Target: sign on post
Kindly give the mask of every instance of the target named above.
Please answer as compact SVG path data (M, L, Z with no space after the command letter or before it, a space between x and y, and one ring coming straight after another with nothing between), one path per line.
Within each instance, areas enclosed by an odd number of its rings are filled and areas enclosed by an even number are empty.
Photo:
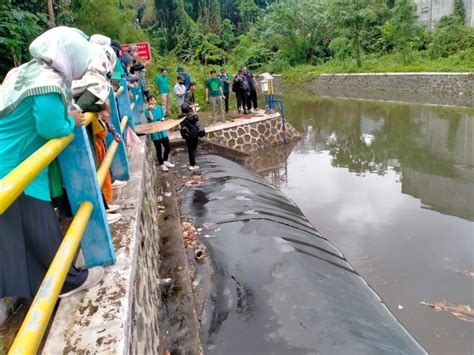
M138 55L139 59L146 61L152 60L151 59L151 47L149 43L150 42L141 42L137 43L133 43L135 44L138 50ZM128 49L131 44L122 44L122 50L124 51L128 51Z

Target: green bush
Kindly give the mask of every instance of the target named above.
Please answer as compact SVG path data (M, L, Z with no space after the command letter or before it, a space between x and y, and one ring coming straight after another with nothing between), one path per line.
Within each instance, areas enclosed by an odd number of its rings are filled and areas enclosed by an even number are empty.
M351 45L349 39L345 37L335 37L330 43L328 47L331 51L332 54L334 58L341 60L348 58L353 56Z
M432 43L429 47L430 53L432 58L447 57L451 55L474 47L474 29L466 26L447 22L449 23L440 23L433 35Z

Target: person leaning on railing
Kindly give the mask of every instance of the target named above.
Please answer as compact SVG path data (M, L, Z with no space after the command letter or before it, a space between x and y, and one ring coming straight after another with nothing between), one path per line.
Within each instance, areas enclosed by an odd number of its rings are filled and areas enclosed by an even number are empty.
M109 118L111 109L108 97L110 92L111 86L109 80L116 63L116 56L113 50L110 46L104 45L93 44L93 48L94 52L93 57L85 74L80 80L73 81L72 88L74 99L83 112L94 112L98 114L92 122L92 139L98 168L106 155L107 149L105 138L109 129L115 137L121 143L121 136L115 131L110 123ZM103 198L109 224L117 222L121 217L120 213L113 213L120 209L120 205L112 205L113 200L112 183L110 173L107 173L102 189Z
M65 27L57 27L42 34L31 43L30 50L33 60L9 72L0 89L0 178L3 178L50 139L69 135L75 127L84 124L84 117L76 111L75 117L68 116L68 106L71 101L71 82L84 74L90 61L91 47L84 34L77 29ZM36 293L62 240L62 235L57 218L52 207L49 187L48 168L46 168L30 183L24 191L0 218L0 298L9 297L33 298ZM73 264L69 270L60 297L64 297L96 285L102 278L104 271L101 267L86 269L76 268Z

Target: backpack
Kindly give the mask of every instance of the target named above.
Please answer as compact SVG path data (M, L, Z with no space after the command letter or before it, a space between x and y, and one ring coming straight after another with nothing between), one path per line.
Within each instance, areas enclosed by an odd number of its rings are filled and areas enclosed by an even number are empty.
M250 91L250 85L247 79L243 79L241 85L242 90L246 91Z

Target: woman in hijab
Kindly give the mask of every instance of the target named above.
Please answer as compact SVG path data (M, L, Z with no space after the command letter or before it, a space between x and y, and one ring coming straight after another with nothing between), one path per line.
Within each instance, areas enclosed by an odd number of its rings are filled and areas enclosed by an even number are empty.
M72 85L73 97L83 112L94 112L98 113L97 117L92 123L92 132L95 149L97 163L99 167L106 154L107 150L105 139L108 130L112 133L117 141L121 142L121 137L115 130L109 120L110 112L110 104L108 98L111 87L109 80L116 62L116 56L111 47L100 45L93 45L93 57L85 74L82 79L74 81ZM102 187L102 191L105 201L105 205L109 224L117 222L121 217L120 213L108 214L117 210L121 207L117 205L112 205L113 199L111 175L108 173Z
M72 117L68 113L68 108L71 103L71 84L74 79L79 79L85 72L90 61L91 47L84 34L77 29L65 27L57 27L42 34L32 42L29 49L33 60L9 72L0 89L0 178L3 178L50 139L69 135L75 127L83 124L84 118L79 113ZM24 191L0 218L0 298L9 297L33 298L36 293L57 251L62 239L62 235L57 218L52 207L47 167L28 186ZM101 267L82 269L71 266L62 289L60 297L65 297L96 285L102 278L104 271Z

